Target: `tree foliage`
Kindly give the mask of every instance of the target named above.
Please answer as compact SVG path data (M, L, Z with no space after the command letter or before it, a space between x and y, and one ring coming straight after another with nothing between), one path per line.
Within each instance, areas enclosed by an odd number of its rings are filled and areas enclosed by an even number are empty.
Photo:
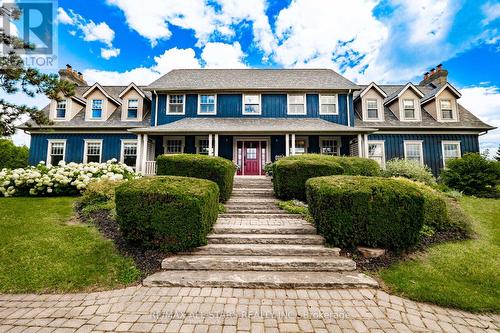
M11 169L27 167L28 163L28 159L29 151L28 147L24 146L15 146L11 140L7 139L0 139L0 169L7 168Z

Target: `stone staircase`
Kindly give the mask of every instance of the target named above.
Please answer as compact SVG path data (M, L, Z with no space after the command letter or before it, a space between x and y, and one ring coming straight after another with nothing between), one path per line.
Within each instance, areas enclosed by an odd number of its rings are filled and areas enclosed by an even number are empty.
M340 249L324 246L324 238L316 234L316 228L299 215L289 214L279 208L273 193L271 180L264 177L236 177L233 194L226 204L226 213L220 214L212 232L208 237L208 245L164 259L162 263L162 271L147 277L142 283L147 286L230 287L265 288L333 288L378 287L377 281L356 271L356 263L350 259L340 256Z

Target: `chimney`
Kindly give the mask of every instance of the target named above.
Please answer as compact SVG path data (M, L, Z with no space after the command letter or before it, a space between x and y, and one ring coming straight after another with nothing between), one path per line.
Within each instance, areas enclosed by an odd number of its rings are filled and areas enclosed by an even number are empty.
M424 76L423 80L418 84L421 85L427 85L432 83L433 85L438 86L444 85L447 81L448 71L444 69L442 64L440 64L435 67L437 68L432 68L430 71L425 73Z
M78 86L86 86L87 82L85 81L81 72L78 72L73 70L71 65L67 64L65 69L60 69L58 72L61 80L65 80L75 84Z

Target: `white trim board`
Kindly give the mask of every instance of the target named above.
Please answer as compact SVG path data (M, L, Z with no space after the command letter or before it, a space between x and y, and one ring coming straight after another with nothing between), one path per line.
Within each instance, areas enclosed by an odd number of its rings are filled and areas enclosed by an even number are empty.
M404 140L403 142L404 154L404 158L407 159L407 149L406 145L409 144L419 145L420 157L420 164L423 165L424 165L424 158L423 153L424 155L423 148L423 140Z
M99 163L103 162L102 161L103 147L103 139L84 139L83 161L83 163L88 163L87 158L88 160L88 153L87 151L89 142L90 143L98 143L100 144L99 159Z
M167 94L166 97L166 115L176 116L177 115L185 115L186 101L186 94ZM170 104L169 102L170 96L183 96L182 113L171 113L169 112Z
M67 140L65 139L47 139L48 144L47 145L47 146L46 165L50 164L51 150L51 144L54 143L62 143L64 144L63 149L63 156L62 160L65 161L66 153Z
M307 94L305 93L287 93L287 107L286 114L289 115L307 115ZM304 112L302 113L290 113L290 95L294 95L298 96L299 95L303 95L304 101ZM299 105L297 104L292 104L295 105Z
M217 94L215 93L203 93L197 95L197 115L205 115L209 116L213 115L217 115ZM214 111L212 112L201 112L201 96L214 96ZM185 99L184 101L184 105L186 103ZM207 104L209 103L204 103Z
M461 142L460 140L442 140L441 143L441 151L443 166L444 169L446 166L444 152L444 145L447 144L454 144L458 145L458 157L459 159L462 155Z

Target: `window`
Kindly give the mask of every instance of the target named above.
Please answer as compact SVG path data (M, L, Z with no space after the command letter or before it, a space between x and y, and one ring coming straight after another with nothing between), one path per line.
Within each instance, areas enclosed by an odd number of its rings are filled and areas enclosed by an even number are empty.
M66 112L67 102L65 99L56 103L56 114L55 118L58 119L65 119L66 117Z
M198 114L216 114L216 95L210 94L212 95L199 95L199 103Z
M405 158L406 160L415 161L422 165L423 165L423 154L422 141L404 141L404 152Z
M305 98L305 94L289 94L288 97L288 114L292 114L299 115L306 114Z
M47 164L56 165L61 161L65 161L65 151L66 141L64 140L49 140L48 143Z
M378 100L376 99L367 99L366 103L367 107L367 118L370 119L379 119L378 102Z
M196 137L196 145L195 143L196 149L196 153L198 154L209 155L209 142L208 137L204 136L202 137Z
M121 154L121 162L127 165L127 166L134 167L134 169L136 165L137 153L137 142L136 140L124 141L123 139L122 143Z
M243 98L243 114L248 115L259 115L261 114L260 103L260 96L258 95L244 95Z
M333 94L334 95L320 95L320 114L328 115L329 114L335 115L338 114L337 109L337 95Z
M102 112L103 104L103 100L99 99L95 99L93 100L92 101L92 109L91 118L96 119L98 119L102 118Z
M327 137L325 138L320 138L320 150L321 154L330 155L340 155L339 142L338 138L331 138Z
M440 100L441 118L443 120L453 120L454 118L451 100Z
M373 160L377 161L380 166L383 167L385 166L385 152L384 141L369 141L368 144L368 157Z
M461 157L461 152L460 141L443 141L442 143L443 159L443 166L446 167L446 164L448 160Z
M298 155L304 154L307 153L308 145L308 138L306 137L296 137L295 144L295 154ZM291 155L292 154L292 150L290 150Z
M412 120L416 119L415 102L415 100L411 99L404 99L403 102L404 119Z
M168 104L167 113L170 114L184 114L184 95L168 95Z
M138 100L136 99L129 99L128 101L127 114L127 118L130 119L137 119L138 115Z
M95 162L100 163L101 161L102 144L102 140L85 140L84 155L84 160L83 158L84 163Z
M184 137L164 137L164 153L167 154L176 154L183 153L184 151Z

